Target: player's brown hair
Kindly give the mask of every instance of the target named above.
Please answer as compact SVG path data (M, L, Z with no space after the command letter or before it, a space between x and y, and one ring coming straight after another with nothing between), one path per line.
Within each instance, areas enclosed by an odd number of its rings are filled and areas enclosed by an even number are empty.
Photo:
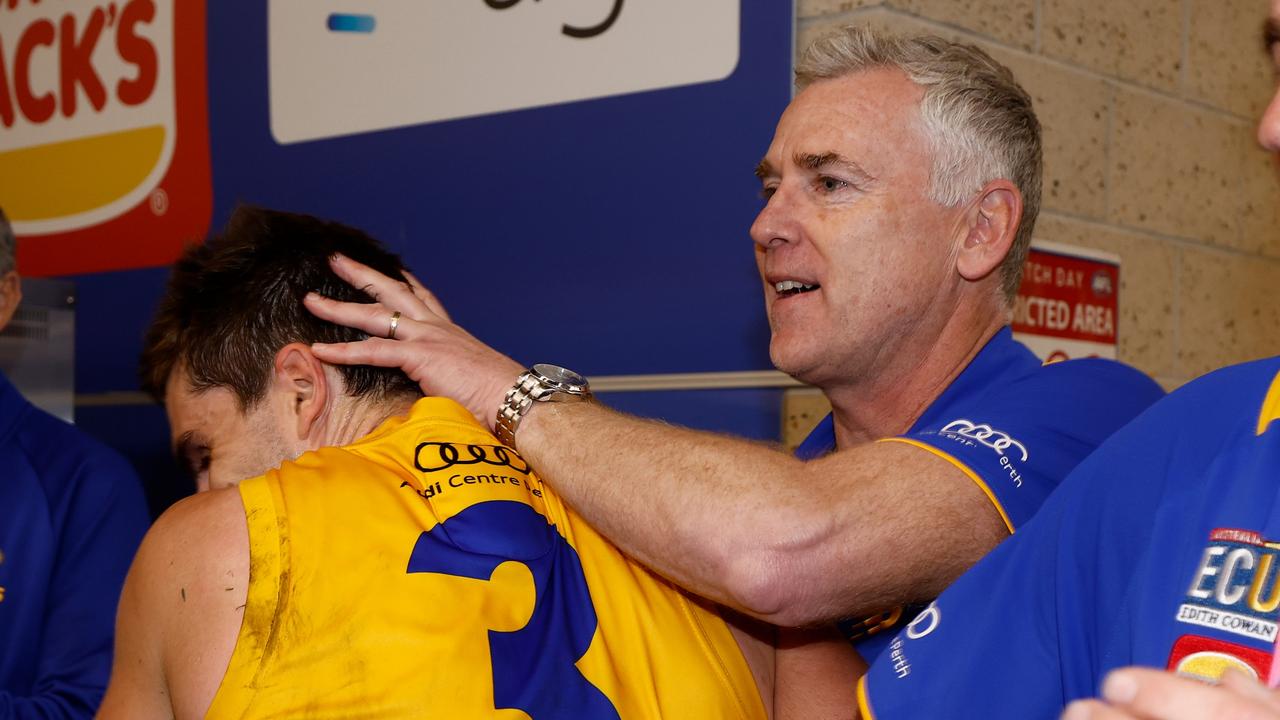
M224 229L205 243L188 247L173 267L167 290L146 335L140 369L142 387L163 403L166 384L175 368L182 368L196 391L225 386L235 393L243 411L263 398L275 352L291 342L351 342L369 337L362 332L315 318L301 303L308 291L342 301L367 303L373 300L340 279L329 266L328 257L339 252L394 278L404 279L404 263L375 239L354 228L304 215L244 206L237 208ZM347 395L380 399L394 395L421 395L418 385L399 370L362 366L339 366Z

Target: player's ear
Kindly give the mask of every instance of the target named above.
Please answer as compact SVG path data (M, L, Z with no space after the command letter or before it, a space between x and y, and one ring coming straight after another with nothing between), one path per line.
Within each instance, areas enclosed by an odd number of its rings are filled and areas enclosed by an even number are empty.
M272 370L274 389L283 402L288 402L287 414L295 425L298 439L308 440L320 432L330 403L334 398L332 393L334 389L325 373L324 364L313 355L309 346L303 343L292 343L280 349L275 356Z
M8 325L22 298L21 281L16 270L11 270L0 277L0 331Z
M998 179L989 182L983 187L969 213L966 234L957 255L957 270L966 280L977 281L986 277L999 268L1010 250L1019 228L1022 211L1022 197L1016 186L1008 180Z

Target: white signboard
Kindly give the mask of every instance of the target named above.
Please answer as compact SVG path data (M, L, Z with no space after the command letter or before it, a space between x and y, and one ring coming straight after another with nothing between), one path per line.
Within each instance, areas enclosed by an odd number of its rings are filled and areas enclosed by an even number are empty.
M275 139L283 144L723 79L733 72L739 57L739 0L366 0L356 3L333 0L269 0L270 125Z

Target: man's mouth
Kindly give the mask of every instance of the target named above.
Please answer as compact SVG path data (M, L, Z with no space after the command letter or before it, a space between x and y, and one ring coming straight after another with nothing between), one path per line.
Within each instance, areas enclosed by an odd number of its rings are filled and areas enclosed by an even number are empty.
M787 297L813 291L819 289L821 285L815 284L808 284L793 280L786 280L774 283L775 289L780 297Z

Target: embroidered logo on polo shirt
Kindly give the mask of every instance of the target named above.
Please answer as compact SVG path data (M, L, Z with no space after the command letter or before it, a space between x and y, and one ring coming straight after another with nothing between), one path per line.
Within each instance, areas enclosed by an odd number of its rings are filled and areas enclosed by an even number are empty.
M993 428L989 425L961 418L953 421L942 428L938 433L958 439L962 438L974 441L993 450L1001 456L1011 456L1010 450L1016 451L1022 461L1027 461L1029 457L1027 449L1024 445L1006 433Z
M1178 638L1173 647L1166 668L1183 676L1207 682L1217 682L1226 670L1234 669L1258 679L1266 676L1271 658L1269 653L1261 649L1248 647L1234 643L1195 635L1185 635Z
M1193 575L1185 597L1176 614L1176 620L1270 643L1276 641L1280 602L1280 569L1275 560L1280 551L1280 544L1264 540L1258 533L1242 529L1220 528L1212 531L1200 562Z

